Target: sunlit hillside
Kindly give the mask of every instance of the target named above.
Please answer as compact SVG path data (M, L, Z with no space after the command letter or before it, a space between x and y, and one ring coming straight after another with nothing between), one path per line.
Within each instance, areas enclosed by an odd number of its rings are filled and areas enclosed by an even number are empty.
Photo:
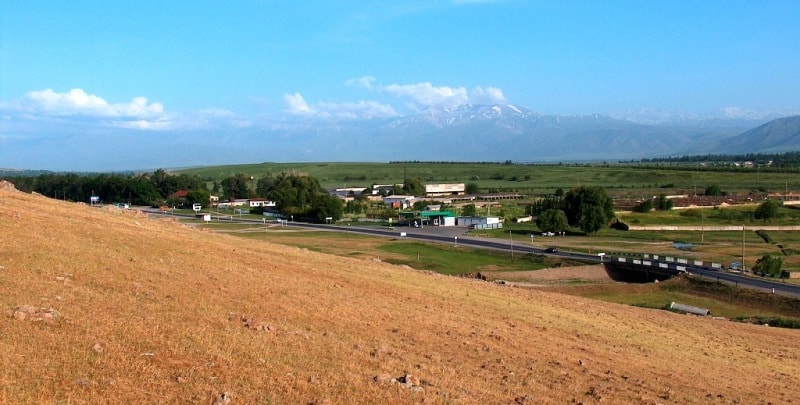
M438 275L369 260L330 256L305 250L203 231L170 220L152 219L128 210L94 208L14 191L0 189L0 397L2 403L341 403L732 403L788 403L800 399L800 332L604 303L581 298Z

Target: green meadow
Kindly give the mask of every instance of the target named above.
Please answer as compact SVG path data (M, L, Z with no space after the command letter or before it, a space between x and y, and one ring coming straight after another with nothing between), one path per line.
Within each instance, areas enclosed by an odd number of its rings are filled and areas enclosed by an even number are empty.
M638 197L662 194L702 194L706 187L715 186L728 193L735 193L763 191L776 192L800 190L800 172L796 169L785 171L768 170L763 168L720 170L693 166L648 165L631 163L623 164L515 164L493 163L442 163L420 162L376 163L360 162L268 163L221 166L181 169L179 173L194 174L208 181L218 181L240 173L257 178L288 172L302 173L314 177L326 188L402 183L404 178L419 178L428 183L446 183L451 182L474 183L483 191L511 191L534 195L550 194L559 188L566 190L580 186L596 186L605 188L612 195Z

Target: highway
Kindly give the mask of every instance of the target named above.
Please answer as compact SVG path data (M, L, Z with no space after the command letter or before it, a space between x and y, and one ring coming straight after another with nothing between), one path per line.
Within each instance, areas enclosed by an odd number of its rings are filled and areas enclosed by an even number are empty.
M295 227L372 235L393 238L403 238L488 249L493 249L519 253L532 253L579 260L601 262L601 257L597 255L569 251L547 252L542 248L531 246L520 241L490 238L491 239L463 236L464 228L430 226L419 228L402 226L395 229L387 228L374 228L358 226L319 224L293 221L286 224ZM636 265L632 259L612 256L603 256L602 262L610 264L624 262L629 269L634 263L642 272L655 270L672 274L686 273L708 279L739 286L788 295L800 296L800 285L784 283L765 278L759 278L726 272L719 269L688 263L682 264L660 260L641 260ZM264 220L249 219L232 216L223 216L220 221L261 225L265 225ZM192 214L163 213L157 209L136 207L147 214L161 216L175 216L187 218L195 218Z

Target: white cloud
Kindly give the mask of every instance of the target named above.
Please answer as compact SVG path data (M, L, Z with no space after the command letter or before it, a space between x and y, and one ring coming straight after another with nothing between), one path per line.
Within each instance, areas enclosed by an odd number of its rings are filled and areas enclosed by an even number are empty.
M467 104L469 100L467 90L463 87L452 88L447 86L435 87L429 82L403 85L393 84L385 86L383 90L392 95L409 99L415 103L426 106L439 105L454 106Z
M293 94L284 94L283 98L285 102L289 108L287 111L292 114L300 115L311 114L315 112L309 107L302 95L298 92L297 92Z
M338 103L336 102L318 102L313 107L308 104L300 93L293 94L284 94L283 98L288 107L287 112L296 115L314 116L324 118L338 118L349 119L372 118L389 117L399 115L391 106L374 101L362 101Z
M375 101L365 101L340 103L322 102L318 104L320 112L331 117L351 119L366 118L379 118L397 116L396 112L391 106L379 103Z
M163 115L165 109L161 103L148 103L147 97L135 97L128 103L111 104L99 96L88 94L82 89L76 88L64 93L59 93L49 89L38 91L33 91L26 94L25 101L29 108L37 112L63 116L76 115L107 117L119 117L150 118Z
M88 125L100 128L115 128L149 130L196 129L203 129L233 126L238 127L248 126L252 123L228 110L217 108L208 108L197 111L177 112L166 112L162 103L148 101L147 97L135 97L126 103L110 103L100 96L90 94L78 87L67 92L62 93L49 89L28 92L20 99L6 102L0 101L0 113L7 121L13 119L17 126L29 128L57 127L65 128L71 125L76 125L84 128Z
M376 78L371 76L362 76L364 77L354 78L349 79L344 83L348 86L358 87L370 90L373 90L375 81L376 83Z
M455 106L467 104L490 104L505 103L505 98L501 89L493 87L483 87L479 86L470 91L463 87L434 86L429 82L403 85L393 84L384 87L383 90L392 95L410 100L417 105L425 107L437 105L451 106Z
M485 88L478 86L470 92L470 99L471 103L480 104L493 104L504 103L506 102L505 98L501 89L493 87L489 87Z

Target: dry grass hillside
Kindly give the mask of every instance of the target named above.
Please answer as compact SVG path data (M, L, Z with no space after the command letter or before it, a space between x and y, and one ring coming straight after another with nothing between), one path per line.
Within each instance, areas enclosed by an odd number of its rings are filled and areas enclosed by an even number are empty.
M168 220L152 220L130 211L101 209L0 189L0 402L5 403L363 403L758 403L798 403L800 396L800 335L798 331L723 321L604 303L581 298L430 274L374 261L339 257L198 230Z

